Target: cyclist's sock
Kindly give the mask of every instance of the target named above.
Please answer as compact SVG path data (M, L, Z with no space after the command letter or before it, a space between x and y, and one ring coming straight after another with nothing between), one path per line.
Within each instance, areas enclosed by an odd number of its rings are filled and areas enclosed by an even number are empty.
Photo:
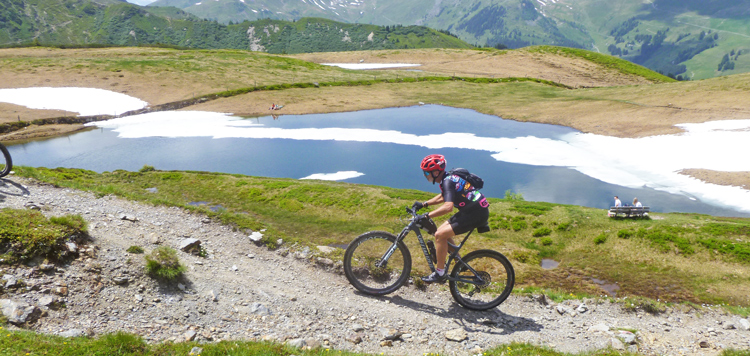
M443 276L445 274L445 270L443 269L436 268L437 273L441 276Z

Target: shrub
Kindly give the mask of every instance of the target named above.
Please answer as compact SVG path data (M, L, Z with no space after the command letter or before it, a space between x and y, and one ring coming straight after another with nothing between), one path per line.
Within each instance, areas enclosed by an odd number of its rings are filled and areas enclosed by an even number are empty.
M594 240L595 243L597 244L601 244L607 241L607 236L605 233L601 233L601 234L597 236Z
M572 223L570 222L565 222L560 224L556 227L557 232L558 231L565 231L569 230L572 226Z
M552 232L551 228L543 227L534 231L533 234L534 237L538 237L547 236L551 234Z
M512 223L512 229L515 231L519 231L524 229L528 227L528 225L526 221L522 220L514 220Z
M142 173L147 172L155 171L155 168L153 166L147 165L145 165L138 171Z
M634 232L629 230L620 230L619 232L618 230L617 236L620 238L627 239L633 236L634 234Z
M522 193L514 193L510 190L506 190L504 199L509 200L514 200L523 201L524 199Z
M153 277L159 278L167 280L172 280L182 275L182 273L186 271L186 268L180 264L175 250L168 247L157 247L151 254L145 256L146 262L146 272Z
M538 228L544 225L544 223L540 221L537 220L532 223L532 227L534 228Z
M513 258L521 263L534 264L539 264L541 261L538 255L538 252L529 250L516 250L511 253Z
M516 211L523 214L538 216L544 215L547 212L553 210L554 204L543 202L534 202L516 201L511 208L512 211Z
M658 302L648 298L639 296L630 297L625 300L625 309L634 312L640 309L648 313L656 315L662 313L666 311L666 306L664 303Z
M144 253L144 249L142 247L133 245L135 246L130 246L126 251L130 253L136 254L140 254Z
M545 237L541 239L541 244L544 246L548 246L552 244L553 242L552 238L548 237Z

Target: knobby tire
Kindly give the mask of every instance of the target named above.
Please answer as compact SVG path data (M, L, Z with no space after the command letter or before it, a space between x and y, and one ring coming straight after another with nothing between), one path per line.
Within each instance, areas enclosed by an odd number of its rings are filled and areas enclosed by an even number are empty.
M1 150L4 157L4 162L0 162L0 177L3 177L7 175L11 172L12 166L12 162L10 154L6 147L1 144L0 145L0 152Z
M490 250L476 250L462 257L463 263L457 261L451 273L451 277L477 281L473 272L465 266L468 265L482 275L482 281L489 275L490 279L485 285L479 286L473 283L450 280L449 285L452 296L460 305L473 310L487 310L497 306L507 299L512 291L515 280L515 274L512 266L506 257L498 252Z
M408 281L411 268L411 258L410 253L403 241L398 244L396 249L384 269L375 266L394 243L397 237L387 232L377 231L372 231L362 234L350 243L345 253L343 262L345 274L350 283L358 290L369 295L386 295L397 290Z

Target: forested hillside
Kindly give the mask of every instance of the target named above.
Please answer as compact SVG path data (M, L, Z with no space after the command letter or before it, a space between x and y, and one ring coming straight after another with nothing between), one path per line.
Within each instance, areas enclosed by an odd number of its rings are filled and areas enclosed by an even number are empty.
M505 46L513 48L542 44L582 48L615 55L671 76L682 79L699 79L750 71L750 56L742 55L750 50L750 0L620 0L474 0L470 1L452 0L377 0L326 0L288 1L266 0L243 1L231 0L194 1L190 0L157 0L152 6L175 6L203 18L213 19L223 23L270 18L290 21L306 16L322 17L342 22L383 25L421 25L454 34L468 43L483 46Z
M254 50L275 53L293 53L408 48L468 48L472 46L453 36L420 26L386 26L346 24L324 19L304 19L294 22L271 20L225 24L198 18L176 8L154 7L142 7L114 0L96 2L89 0L13 0L0 3L0 45L42 44L47 45L123 45L128 46L161 44L165 45L207 49L221 48Z

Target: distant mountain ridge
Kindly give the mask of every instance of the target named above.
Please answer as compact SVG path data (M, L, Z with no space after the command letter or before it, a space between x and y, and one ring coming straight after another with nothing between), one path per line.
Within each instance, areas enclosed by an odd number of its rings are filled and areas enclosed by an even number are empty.
M503 45L513 48L542 44L583 48L619 56L663 73L684 78L703 78L750 71L750 57L742 54L750 52L750 0L470 0L293 0L158 0L149 6L175 6L200 17L226 23L267 18L272 19L292 20L307 16L322 17L344 22L383 25L422 25L452 33L469 43L485 46Z
M0 4L0 45L31 43L65 45L107 44L128 46L158 44L208 49L221 48L254 50L275 53L291 53L409 48L468 48L472 46L451 35L421 26L384 26L342 23L320 18L304 18L299 21L263 20L225 25L199 18L184 11L171 7L143 7L117 0L62 0L62 6L59 0L9 0Z

